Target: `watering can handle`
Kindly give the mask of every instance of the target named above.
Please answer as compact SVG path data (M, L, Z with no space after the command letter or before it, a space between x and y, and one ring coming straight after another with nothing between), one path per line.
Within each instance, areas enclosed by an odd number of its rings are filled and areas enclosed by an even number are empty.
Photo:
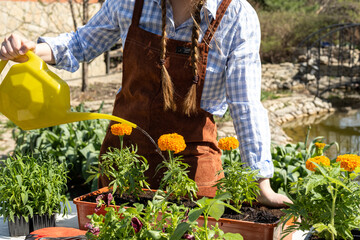
M33 51L29 51L25 54L28 58L28 60L38 57ZM9 60L1 60L0 63L0 73L2 72L6 65L8 61Z
M2 72L6 65L8 61L9 60L1 60L0 63L0 74Z

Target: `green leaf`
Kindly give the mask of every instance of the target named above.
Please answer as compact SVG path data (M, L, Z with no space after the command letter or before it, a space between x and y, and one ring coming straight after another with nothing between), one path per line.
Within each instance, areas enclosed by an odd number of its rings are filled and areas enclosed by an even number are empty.
M158 240L156 239L161 239L161 236L160 231L148 230L147 233L148 236L153 239Z
M176 228L173 234L171 235L170 240L176 240L181 239L184 234L190 229L190 224L185 222L183 222L179 224Z
M209 215L217 220L221 219L220 218L223 214L225 210L225 206L218 200L213 199L216 200L211 204L209 209L208 212Z
M192 222L196 221L200 216L203 213L204 209L202 208L200 209L192 209L189 213L189 221Z
M222 200L226 200L231 199L232 196L231 195L229 192L226 192L215 196L214 199Z
M320 223L316 223L318 224L314 224L313 226L316 231L316 232L320 233L325 230L328 230L328 226L324 225L326 224Z
M23 192L22 194L21 192L21 196L23 204L26 204L28 200L28 196L27 192Z
M19 186L21 187L22 185L22 177L20 175L16 175L17 181Z
M241 234L237 233L227 233L223 235L224 239L227 240L243 240L243 236L242 238Z

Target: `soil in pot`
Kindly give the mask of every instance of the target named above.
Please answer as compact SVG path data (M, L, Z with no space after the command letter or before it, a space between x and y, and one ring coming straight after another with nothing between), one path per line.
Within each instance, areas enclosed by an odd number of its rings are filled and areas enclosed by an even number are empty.
M8 224L9 234L11 237L22 236L26 236L30 231L30 223L28 222L26 222L25 218L21 216L21 217L14 216L14 222L8 219Z

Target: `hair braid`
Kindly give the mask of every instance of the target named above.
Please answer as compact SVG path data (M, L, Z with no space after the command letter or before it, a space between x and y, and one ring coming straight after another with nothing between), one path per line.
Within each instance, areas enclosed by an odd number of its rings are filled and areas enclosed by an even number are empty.
M193 17L194 22L192 32L192 37L191 42L192 40L191 60L193 76L193 83L188 92L185 99L184 104L184 113L189 116L192 114L197 112L196 99L196 95L197 85L199 80L198 67L199 57L198 46L200 27L201 20L200 13L201 9L203 5L203 1L199 1L197 5L195 7Z
M169 74L165 66L166 48L166 36L167 38L166 29L166 0L162 0L161 4L162 12L162 29L161 50L160 57L161 71L161 75L162 87L164 102L164 110L172 109L174 111L176 110L176 106L173 98L174 92L174 88Z

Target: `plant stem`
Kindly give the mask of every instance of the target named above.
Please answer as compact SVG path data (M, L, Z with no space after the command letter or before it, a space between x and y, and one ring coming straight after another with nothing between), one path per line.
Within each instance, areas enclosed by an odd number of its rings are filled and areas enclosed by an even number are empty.
M333 228L335 225L334 218L335 220L335 207L337 195L337 188L335 188L335 192L333 195L333 191L331 195L333 196L332 204L331 215L331 224ZM331 232L331 239L334 240L335 240L335 236L333 232Z
M120 148L122 151L123 147L123 135L119 135L120 143Z
M205 234L206 240L210 239L208 237L208 226L207 228L208 220L208 215L206 214L204 214L204 220Z

